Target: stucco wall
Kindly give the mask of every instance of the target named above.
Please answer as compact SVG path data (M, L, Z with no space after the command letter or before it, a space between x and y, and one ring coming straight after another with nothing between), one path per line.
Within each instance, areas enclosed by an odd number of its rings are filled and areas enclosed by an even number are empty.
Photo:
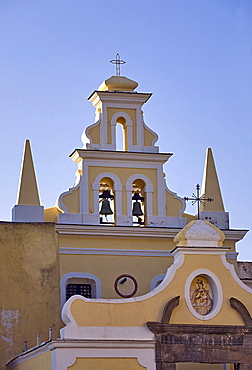
M23 344L26 339L28 342L28 349L36 345L36 337L39 333L42 341L48 340L48 331L49 327L53 327L53 337L59 337L60 315L59 288L59 270L58 237L53 223L12 223L2 222L0 225L0 278L1 284L0 307L1 316L0 331L0 370L5 369L5 363L23 351Z

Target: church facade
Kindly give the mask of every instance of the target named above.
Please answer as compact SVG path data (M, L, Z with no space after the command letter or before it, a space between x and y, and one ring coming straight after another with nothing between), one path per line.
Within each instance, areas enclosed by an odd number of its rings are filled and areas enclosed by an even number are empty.
M152 94L136 92L137 83L123 76L113 76L106 80L88 98L95 108L95 123L87 127L82 136L84 147L75 150L70 156L77 166L76 179L73 186L59 195L55 206L47 209L41 207L29 140L25 145L17 202L12 211L12 223L0 223L2 273L5 284L2 300L2 346L1 369L36 370L125 369L137 370L200 369L252 369L252 293L250 276L243 276L244 265L237 263L236 243L244 237L247 230L229 229L229 214L225 211L212 151L207 149L201 198L214 201L199 202L199 212L196 216L185 213L186 200L170 190L162 167L173 154L159 152L157 134L144 123L143 107ZM117 150L116 135L117 124L123 126L124 150Z

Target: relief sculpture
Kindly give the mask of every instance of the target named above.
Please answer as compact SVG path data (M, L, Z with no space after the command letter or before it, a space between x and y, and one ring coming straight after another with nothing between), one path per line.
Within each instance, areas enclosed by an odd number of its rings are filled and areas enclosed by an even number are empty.
M191 302L193 307L197 313L201 315L205 315L209 313L212 309L213 303L213 297L210 285L207 279L203 277L199 276L193 280L193 281L191 285Z

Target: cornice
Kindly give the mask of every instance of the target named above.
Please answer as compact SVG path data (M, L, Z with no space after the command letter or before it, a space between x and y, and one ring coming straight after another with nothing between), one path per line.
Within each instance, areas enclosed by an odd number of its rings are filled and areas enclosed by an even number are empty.
M160 228L148 227L114 226L88 225L65 224L56 224L56 230L60 235L65 236L79 236L102 237L134 238L139 237L147 239L172 239L177 235L181 228ZM238 241L242 239L246 234L248 230L233 230L222 230L225 235L225 240Z
M116 249L94 248L81 248L65 247L61 247L59 248L60 254L68 254L75 255L73 254L82 255L112 255L127 256L156 257L173 257L173 256L169 250L151 250L129 249Z
M134 152L117 151L99 150L76 149L70 154L70 158L77 163L83 159L90 160L102 160L100 159L112 161L120 163L123 159L128 162L135 162L139 163L144 162L144 163L149 162L153 162L163 164L174 154L170 153L156 153Z
M152 95L152 93L140 93L136 92L114 91L101 91L95 90L88 98L88 99L95 107L101 100L102 102L111 103L119 102L122 104L141 104L141 105L147 102L148 100Z
M105 237L121 237L132 238L139 237L160 239L165 238L174 238L177 233L182 229L178 228L160 228L148 227L114 226L88 225L78 225L56 224L56 231L61 235L70 236L74 235L78 236L82 236Z

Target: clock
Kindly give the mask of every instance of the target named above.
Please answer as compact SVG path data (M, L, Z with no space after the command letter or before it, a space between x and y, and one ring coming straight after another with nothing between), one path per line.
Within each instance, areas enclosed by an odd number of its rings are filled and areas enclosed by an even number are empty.
M133 296L136 292L138 288L138 285L136 279L132 276L127 274L123 274L119 276L118 276L116 280L115 281L114 286L116 293L120 296L124 298L129 298Z

